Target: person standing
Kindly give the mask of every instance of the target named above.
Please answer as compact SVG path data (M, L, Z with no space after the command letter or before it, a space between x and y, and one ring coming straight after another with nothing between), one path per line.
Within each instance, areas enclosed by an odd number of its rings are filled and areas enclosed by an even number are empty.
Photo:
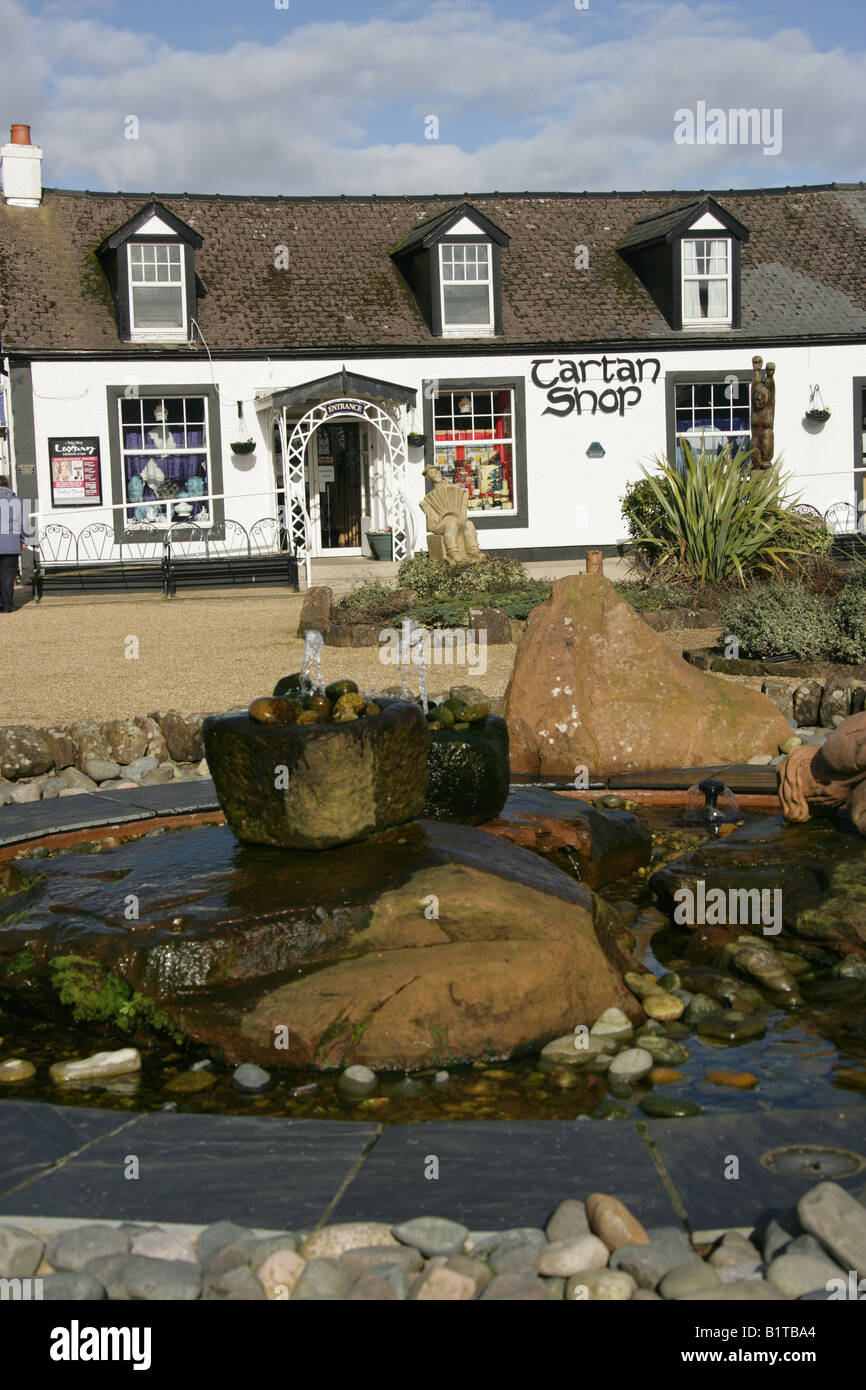
M13 596L15 580L18 572L20 553L25 546L24 537L23 507L20 500L11 488L9 476L0 475L0 613L10 613L14 611Z

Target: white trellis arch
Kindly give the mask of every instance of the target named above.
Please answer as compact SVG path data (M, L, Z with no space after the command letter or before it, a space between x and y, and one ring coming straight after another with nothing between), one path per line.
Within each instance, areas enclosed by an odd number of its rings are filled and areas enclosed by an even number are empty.
M412 532L406 495L407 454L403 430L397 420L379 404L356 397L346 397L336 401L324 401L315 405L300 418L289 433L285 409L280 409L278 422L283 460L287 505L287 530L292 553L308 557L312 549L311 520L306 503L304 472L306 447L312 435L319 426L337 419L348 419L375 425L387 448L383 482L387 524L391 525L394 561L410 558L412 551Z

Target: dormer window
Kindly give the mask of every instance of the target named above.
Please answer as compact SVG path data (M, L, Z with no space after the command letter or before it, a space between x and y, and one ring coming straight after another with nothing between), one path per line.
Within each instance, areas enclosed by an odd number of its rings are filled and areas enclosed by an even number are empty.
M485 338L502 334L502 300L501 277L502 252L508 248L510 238L475 207L464 202L420 224L391 251L392 258L411 289L433 337Z
M618 248L619 255L634 271L673 330L686 332L740 329L742 322L741 293L741 250L749 242L749 230L711 196L640 218Z
M466 333L471 328L480 333L492 332L492 287L490 246L486 243L445 243L440 244L443 334L455 331Z
M116 308L118 335L122 342L168 342L189 341L194 325L198 299L204 292L195 273L195 251L202 246L202 237L161 203L152 200L101 242L96 253L110 283Z
M184 276L181 244L177 243L128 244L130 304L130 327L133 337L176 336L181 339L187 337Z
M713 325L729 325L731 321L731 258L729 253L730 243L725 239L684 238L682 245L682 318L684 327L690 324Z

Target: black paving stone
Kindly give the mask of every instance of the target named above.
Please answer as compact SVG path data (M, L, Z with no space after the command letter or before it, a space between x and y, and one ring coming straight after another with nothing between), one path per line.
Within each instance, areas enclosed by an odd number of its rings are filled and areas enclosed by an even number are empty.
M122 1112L59 1106L33 1101L21 1101L4 1098L0 1103L0 1209L5 1209L6 1201L4 1194L19 1183L49 1169L54 1163L119 1128L128 1118Z
M754 1224L765 1211L793 1206L821 1174L812 1179L792 1178L770 1170L761 1163L762 1156L770 1150L786 1146L803 1144L842 1148L859 1154L866 1161L866 1105L843 1108L754 1112L725 1116L701 1116L672 1121L647 1119L645 1128L676 1188L694 1231ZM855 1191L863 1185L865 1168L847 1179L832 1179ZM725 1178L725 1170L731 1156L739 1161L739 1178Z
M108 824L133 822L157 814L145 805L127 802L108 795L85 792L75 797L52 798L45 801L0 807L0 846L22 842L33 838L79 830L91 829Z
M99 794L106 803L106 819L114 817L112 806L117 805L134 809L149 815L185 814L218 810L219 805L211 778L160 784L133 789L121 789Z
M558 1204L567 1197L582 1199L597 1190L619 1196L646 1226L679 1225L676 1212L643 1141L633 1123L588 1120L574 1123L547 1122L425 1123L387 1128L369 1154L330 1218L335 1221L362 1219L397 1222L420 1214L451 1217L475 1229L501 1229L516 1226L543 1226ZM438 1179L424 1177L431 1157L438 1158Z
M214 1117L173 1113L153 1113L136 1116L134 1123L120 1133L102 1138L80 1155L2 1199L2 1210L6 1215L117 1219L205 1224L227 1218L241 1224L281 1229L315 1226L378 1130L374 1125L251 1117ZM139 1159L138 1179L124 1177L130 1155ZM111 1111L112 1127L132 1117Z

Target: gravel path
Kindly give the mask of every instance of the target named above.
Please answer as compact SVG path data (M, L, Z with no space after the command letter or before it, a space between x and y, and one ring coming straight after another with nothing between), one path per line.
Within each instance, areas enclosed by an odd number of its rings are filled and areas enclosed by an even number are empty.
M277 678L299 669L304 644L295 637L302 596L277 592L247 597L148 599L109 602L46 600L39 606L31 603L2 620L2 696L0 724L26 723L39 727L85 718L107 719L175 708L185 713L217 712L271 693ZM464 665L443 666L430 673L429 687L432 694L457 684L471 684L494 698L504 693L514 659L514 646L487 647L487 674L479 676ZM324 649L325 679L352 678L363 688L382 689L399 682L395 667L381 664L377 649ZM138 640L138 658L126 657L130 637Z

